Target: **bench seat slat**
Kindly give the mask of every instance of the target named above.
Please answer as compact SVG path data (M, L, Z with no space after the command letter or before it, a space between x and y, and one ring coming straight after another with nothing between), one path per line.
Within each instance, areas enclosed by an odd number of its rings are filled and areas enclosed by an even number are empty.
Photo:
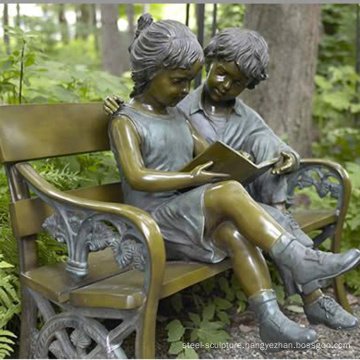
M102 307L120 309L132 309L140 307L145 299L145 295L142 290L142 286L144 281L144 274L137 270L133 270L107 279L70 293L70 303L75 306ZM218 264L209 264L189 262L168 262L166 266L163 285L160 298L164 298L195 284L231 268L230 260L226 260Z
M69 273L65 269L65 263L60 263L39 267L21 274L21 283L37 291L50 299L61 303L69 300L69 292L82 287L107 278L123 272L119 267L115 260L111 248L98 252L89 254L89 273L85 278L80 281L73 279Z
M142 290L143 274L136 270L121 273L109 249L103 252L90 254L90 274L79 283L75 282L65 270L65 264L60 264L45 266L29 271L22 275L22 283L36 290L57 302L65 302L70 301L74 306L105 307L121 309L132 309L140 307L145 297ZM169 296L187 287L209 278L230 268L229 259L217 264L209 264L189 262L168 262L167 264L161 298ZM306 232L322 228L333 223L336 219L335 213L331 211L307 211L293 214L302 228Z

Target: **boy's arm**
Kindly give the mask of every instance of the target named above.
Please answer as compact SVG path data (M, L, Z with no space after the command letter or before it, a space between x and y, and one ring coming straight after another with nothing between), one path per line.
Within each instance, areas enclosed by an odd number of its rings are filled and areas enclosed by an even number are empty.
M198 155L207 149L210 145L200 134L197 130L193 125L190 119L183 111L179 109L179 111L185 118L191 132L194 143L194 156Z
M263 155L259 157L269 156L271 158L280 155L279 161L276 163L271 172L272 174L281 175L294 171L300 166L300 157L298 153L278 137L270 127L265 122L260 115L247 106L248 116L252 117L250 122L254 127L254 131L252 135L262 140L257 142L258 151ZM258 163L268 159L265 158L258 159L258 154L253 154L257 160Z

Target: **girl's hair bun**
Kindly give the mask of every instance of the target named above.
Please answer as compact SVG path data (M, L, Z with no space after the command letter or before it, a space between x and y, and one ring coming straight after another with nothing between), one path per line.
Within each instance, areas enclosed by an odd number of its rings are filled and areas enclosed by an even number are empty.
M133 46L135 41L139 36L142 31L148 27L153 23L153 19L151 15L147 13L140 16L137 22L137 26L135 34L133 39L128 48L128 50L130 53Z
M141 32L153 23L153 19L151 15L147 13L140 16L137 22L137 27L135 35L135 39L139 36Z

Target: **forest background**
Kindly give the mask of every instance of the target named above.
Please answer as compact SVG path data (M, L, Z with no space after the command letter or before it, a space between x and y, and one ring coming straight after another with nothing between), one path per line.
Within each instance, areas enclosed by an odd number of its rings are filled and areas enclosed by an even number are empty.
M151 13L155 20L171 18L188 24L206 45L215 32L227 27L247 27L259 31L270 44L270 79L245 95L244 100L263 116L266 122L285 140L304 156L325 158L338 162L348 170L352 181L353 189L343 237L343 250L357 246L360 235L360 53L359 4L305 5L288 4L269 5L219 4L194 5L178 4L123 5L71 4L0 4L0 105L11 104L102 101L109 94L117 94L127 100L131 86L127 48L133 36L138 16L145 12ZM16 242L12 235L8 211L9 195L4 167L0 167L0 358L16 355L20 304ZM202 327L203 341L222 341L228 336L223 328L230 320L228 314L235 304L238 313L246 309L246 299L231 273L190 289L195 314L189 320L198 329ZM51 182L61 189L89 186L119 180L111 153L98 153L35 162L34 166ZM168 316L169 354L184 357L197 355L182 352L179 340L186 340L185 328L176 316L187 300L178 293L163 306L175 309L175 317ZM37 241L42 264L64 261L67 251L42 233ZM345 277L347 288L355 295L360 295L360 270L352 272ZM332 199L318 200L309 192L301 206L328 206ZM274 283L280 302L285 303L281 282L274 272ZM212 300L204 300L203 294L213 293ZM301 311L300 307L292 306L293 311ZM170 336L175 333L182 335L178 338Z

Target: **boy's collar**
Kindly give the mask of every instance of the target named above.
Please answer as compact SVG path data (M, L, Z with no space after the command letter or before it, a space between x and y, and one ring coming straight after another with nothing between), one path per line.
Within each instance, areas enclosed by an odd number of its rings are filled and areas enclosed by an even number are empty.
M191 115L199 111L199 110L203 111L203 108L201 98L204 85L205 84L202 84L192 92L192 100L190 106L190 115Z
M204 111L201 99L202 97L202 92L204 87L204 83L192 92L192 100L190 106L190 115L191 115L201 110L203 113ZM236 98L234 103L233 110L237 115L242 116L243 114L242 107L243 109L242 102L239 98Z

